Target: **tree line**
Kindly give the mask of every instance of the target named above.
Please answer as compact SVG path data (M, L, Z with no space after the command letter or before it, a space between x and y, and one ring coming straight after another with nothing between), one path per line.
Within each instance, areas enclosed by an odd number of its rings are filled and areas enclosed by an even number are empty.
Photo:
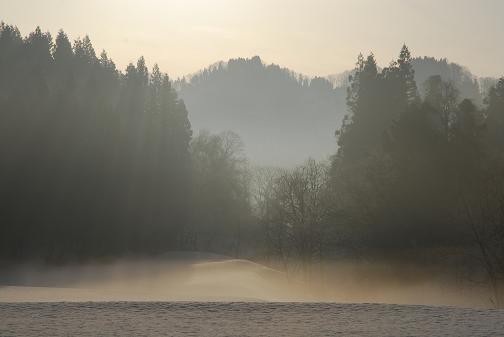
M501 307L504 303L504 176L504 77L490 88L482 108L461 95L453 83L444 81L439 74L431 76L423 83L421 92L415 80L411 54L405 45L398 58L387 67L379 70L374 56L359 56L356 67L349 80L347 96L348 114L337 131L338 149L329 163L309 162L291 171L260 172L260 217L264 224L269 252L287 268L298 268L309 274L312 265L323 260L352 256L374 261L400 261L412 264L443 264L451 268L461 268L491 287L495 304Z
M15 26L1 23L0 31L0 259L23 260L35 258L57 261L122 254L148 254L193 247L195 241L207 242L216 234L225 235L210 228L215 223L224 226L236 217L245 217L239 211L247 206L233 200L241 198L238 182L223 179L242 174L235 160L235 146L232 134L193 136L185 105L178 97L168 76L155 64L150 72L143 57L134 64L129 64L124 72L118 70L105 51L97 55L88 36L71 42L62 30L54 39L39 28L23 38ZM201 230L204 234L194 235L199 223L208 221L209 225ZM206 234L208 239L195 238Z

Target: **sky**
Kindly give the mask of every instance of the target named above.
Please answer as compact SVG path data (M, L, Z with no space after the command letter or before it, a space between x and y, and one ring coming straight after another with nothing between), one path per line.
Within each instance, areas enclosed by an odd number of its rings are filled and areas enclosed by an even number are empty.
M0 20L15 25L26 35L37 26L55 35L62 28L72 40L89 34L97 53L104 49L121 69L141 56L146 58L148 65L159 64L160 68L174 78L195 72L220 60L258 55L267 63L275 63L310 76L324 76L337 73L353 68L358 54L373 52L383 67L396 57L403 43L408 45L414 56L428 56L443 57L466 66L477 76L504 76L504 19L504 1L500 0L283 0L31 0L0 0Z

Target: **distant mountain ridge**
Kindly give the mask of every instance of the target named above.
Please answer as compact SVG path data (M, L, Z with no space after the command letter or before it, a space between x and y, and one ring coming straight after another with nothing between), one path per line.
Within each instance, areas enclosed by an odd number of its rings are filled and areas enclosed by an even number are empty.
M246 154L253 163L264 165L278 165L291 166L299 163L310 157L318 159L325 158L335 153L337 146L334 134L347 112L346 105L346 90L352 70L325 77L309 77L274 64L266 64L258 55L251 58L240 58L217 62L202 70L175 81L174 85L187 106L193 128L196 132L201 129L207 129L213 132L231 130L239 134L244 141ZM419 57L412 60L419 92L423 94L423 84L431 75L440 75L446 81L451 81L459 91L461 98L471 98L477 105L482 105L484 93L492 83L492 79L479 79L466 68L445 59L438 59L431 57Z

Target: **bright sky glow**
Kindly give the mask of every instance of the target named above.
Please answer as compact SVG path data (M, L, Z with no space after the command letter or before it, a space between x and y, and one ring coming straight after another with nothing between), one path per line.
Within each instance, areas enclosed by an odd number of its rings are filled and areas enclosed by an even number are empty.
M265 61L279 64L308 75L328 75L352 68L358 53L373 51L382 65L386 65L397 53L404 42L409 46L414 55L444 57L468 67L476 74L482 76L504 76L504 46L502 39L504 32L504 1L498 0L351 0L145 0L43 0L0 0L0 20L18 26L24 35L38 26L54 35L62 27L72 39L89 34L97 52L104 48L121 69L143 54L151 66L155 62L173 78L191 73L217 61L237 57L261 56Z

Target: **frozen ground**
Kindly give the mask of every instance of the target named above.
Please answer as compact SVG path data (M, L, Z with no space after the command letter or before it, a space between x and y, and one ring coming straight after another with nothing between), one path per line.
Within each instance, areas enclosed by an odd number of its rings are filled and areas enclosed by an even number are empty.
M486 309L482 310L458 308L380 304L279 303L236 302L232 303L198 302L121 302L81 303L0 303L0 336L50 336L54 337L65 336L203 336L207 337L238 336L290 337L303 336L442 336L472 337L481 336L504 336L504 311Z

